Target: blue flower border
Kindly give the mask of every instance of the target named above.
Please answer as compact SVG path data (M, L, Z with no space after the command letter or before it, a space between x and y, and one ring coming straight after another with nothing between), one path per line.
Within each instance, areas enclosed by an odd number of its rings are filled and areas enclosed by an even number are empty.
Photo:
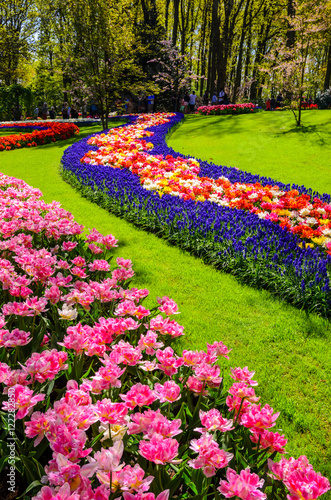
M265 288L298 307L331 318L331 303L330 280L331 258L318 248L311 249L300 239L269 220L259 219L257 215L241 210L221 207L211 202L202 202L186 201L170 195L160 196L143 188L137 175L132 174L128 169L114 169L103 166L82 164L80 160L89 150L97 150L96 146L88 145L86 138L68 147L64 154L62 160L64 178L89 198L113 213L132 222L137 226L150 231L201 258L207 263L237 276L239 280L254 286ZM284 184L269 178L199 160L201 168L200 175L215 178L226 176L231 182L273 184L285 190L294 189L329 203L331 196L327 194L321 195L303 186ZM148 140L154 144L153 155L171 155L189 157L175 152L167 146L165 140L171 129L183 119L183 115L178 113L166 124L150 128L155 134ZM134 121L136 117L129 117L128 125Z

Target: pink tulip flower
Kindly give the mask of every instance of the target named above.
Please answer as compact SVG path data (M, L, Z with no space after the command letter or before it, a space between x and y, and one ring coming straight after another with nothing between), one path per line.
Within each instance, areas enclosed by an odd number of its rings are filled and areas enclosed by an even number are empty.
M126 394L120 394L121 399L126 403L127 407L133 409L137 406L141 407L144 406L148 406L153 403L156 399L156 395L154 391L150 389L148 385L144 385L140 383L136 383Z
M170 438L165 438L158 434L154 434L149 441L142 440L139 444L139 452L143 457L152 462L156 464L174 463L179 462L174 460L178 452L179 444L177 440Z
M246 500L262 500L267 498L267 495L262 492L260 488L262 488L264 484L264 480L259 478L258 474L250 473L249 467L237 474L234 470L229 468L226 475L227 481L223 480L220 480L220 485L217 489L227 498L236 497Z

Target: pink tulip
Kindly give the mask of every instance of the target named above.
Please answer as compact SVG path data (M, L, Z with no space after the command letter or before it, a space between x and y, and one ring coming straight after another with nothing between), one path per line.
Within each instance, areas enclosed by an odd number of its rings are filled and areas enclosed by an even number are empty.
M255 373L254 371L250 372L247 366L242 369L238 367L239 368L231 368L231 374L230 376L237 382L246 382L246 383L251 386L255 386L259 384L257 382L252 380L252 376L253 377Z
M321 495L330 490L330 484L329 480L320 474L315 472L312 466L309 462L306 456L300 456L297 460L292 457L288 459L283 458L277 463L276 463L269 459L268 462L268 466L272 473L272 476L283 482L289 491L288 500L315 500Z
M264 480L259 478L258 474L250 473L249 467L237 474L234 470L229 468L226 475L227 481L223 480L220 480L220 485L217 489L227 498L236 497L246 500L262 500L267 498L267 495L262 492L260 488L263 488Z
M174 462L174 459L178 453L179 444L177 440L170 438L165 438L158 434L154 434L149 441L142 440L139 444L139 452L143 457L152 462L156 464L161 464L170 463Z
M163 386L161 384L157 383L155 384L154 389L161 403L165 402L169 402L171 403L180 399L181 395L181 388L173 381L166 381Z
M260 404L255 406L255 404L247 408L241 417L240 423L251 430L256 433L260 433L264 430L274 426L277 419L280 412L273 414L273 409L269 405L265 405L262 409Z
M95 410L96 413L101 422L112 424L123 425L126 423L126 416L128 412L127 406L123 403L112 403L110 399L105 398L96 403Z
M16 419L23 419L32 409L37 403L45 399L45 394L38 394L33 397L33 391L21 385L14 386L15 394L15 408L17 411L16 415ZM3 409L7 410L11 409L12 404L7 401L3 401Z
M150 389L149 386L140 383L136 383L126 394L120 394L120 396L125 403L126 403L127 407L133 409L137 406L141 407L144 406L148 406L153 403L156 399L155 392Z
M201 422L204 428L208 430L213 432L217 430L221 432L225 432L233 429L233 420L229 420L224 418L217 409L214 408L206 412L200 410L199 414ZM205 432L205 430L201 429L195 429L201 432Z

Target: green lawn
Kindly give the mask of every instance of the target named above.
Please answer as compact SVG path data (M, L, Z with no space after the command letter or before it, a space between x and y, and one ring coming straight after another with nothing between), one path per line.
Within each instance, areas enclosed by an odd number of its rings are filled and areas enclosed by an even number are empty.
M0 137L3 137L11 135L20 135L20 133L24 133L26 132L16 128L11 129L5 128L0 128ZM31 130L28 131L31 132Z
M187 115L184 122L168 140L168 144L176 151L191 155L216 164L234 167L256 174L260 174L285 183L293 183L310 187L321 193L331 193L331 110L311 110L303 112L303 126L298 129L295 125L293 114L289 111L262 112L257 114L216 116Z
M257 390L263 404L268 403L277 411L282 412L275 430L281 427L289 439L288 452L294 456L306 454L316 469L331 478L331 400L330 396L331 368L330 344L331 332L330 323L314 315L309 315L275 299L267 292L239 284L233 277L219 272L184 252L114 216L81 197L60 178L59 165L64 149L70 144L82 137L98 130L97 126L85 128L79 138L30 149L0 152L0 170L6 174L21 178L30 184L41 189L46 201L59 200L64 208L71 211L77 221L89 228L95 227L104 234L111 232L119 239L119 246L114 255L132 259L136 273L133 286L146 287L151 291L145 305L154 305L157 296L168 295L178 302L181 314L175 319L185 326L186 336L180 346L190 349L201 349L215 340L221 340L232 349L229 366L247 366L256 372L255 378L260 382ZM171 141L177 140L177 134L183 134L186 123L174 133ZM198 124L201 117L188 118L188 124ZM202 117L206 128L200 133L207 131L207 125L215 119ZM245 116L238 116L238 121L249 118ZM187 139L187 150L191 141ZM184 141L182 136L181 144L185 146ZM194 151L198 157L203 155Z

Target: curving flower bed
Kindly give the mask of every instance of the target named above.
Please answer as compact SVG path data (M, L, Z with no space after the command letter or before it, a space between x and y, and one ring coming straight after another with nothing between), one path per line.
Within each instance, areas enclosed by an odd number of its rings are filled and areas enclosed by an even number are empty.
M83 230L58 203L46 204L41 199L41 192L16 179L0 175L0 229L2 301L0 320L0 373L3 428L0 444L2 455L0 467L9 467L7 490L15 495L36 500L135 500L165 500L169 498L227 498L285 500L315 499L330 489L329 481L314 470L306 457L284 458L287 439L274 430L278 416L268 404L262 406L253 389L257 384L248 368L231 368L231 386L226 388L220 370L228 369L229 349L220 341L208 344L206 351L184 351L180 357L169 345L183 334L183 328L172 317L179 313L176 303L168 297L158 298L156 306L148 311L141 303L149 291L129 287L128 281L134 274L130 260L116 258L116 266L110 266L111 250L118 242L112 235L104 236L94 229L85 238L81 236Z
M209 115L215 115L234 114L238 114L251 113L255 112L259 110L258 106L252 103L244 103L240 104L232 104L224 105L226 104L221 104L206 106L200 106L197 110L196 114Z
M0 124L0 128L34 129L31 133L20 133L17 135L13 135L2 137L0 137L0 151L18 149L24 147L33 147L46 144L60 140L65 140L75 135L79 134L79 128L73 123L65 123L55 122L29 122L10 124Z
M110 136L102 135L81 141L66 150L63 159L64 176L87 196L114 213L131 221L138 225L197 255L216 267L230 272L252 285L267 288L297 306L331 317L330 267L331 257L326 253L330 251L330 196L317 194L302 186L291 186L232 168L222 167L189 158L176 153L165 145L165 138L171 127L180 121L182 115L178 114L166 117L166 122L153 128L154 136L141 123L136 130L143 137L133 139L135 128L130 125L115 130ZM143 135L148 136L148 142L144 140ZM93 144L101 144L100 150ZM153 156L146 154L152 150Z
M199 162L192 158L186 159L169 155L162 157L152 155L153 143L147 143L141 138L153 136L153 132L145 131L149 127L165 123L169 119L165 114L163 120L159 117L139 118L133 126L115 130L108 133L95 136L88 140L88 144L95 145L100 149L85 154L81 162L90 165L102 165L114 168L127 168L134 174L138 175L142 186L147 190L156 192L161 196L165 194L170 194L184 200L203 201L209 201L219 205L248 211L256 214L261 218L277 223L283 228L295 234L308 241L308 245L314 247L313 243L320 245L331 255L331 204L324 203L318 198L311 200L309 194L301 194L296 190L284 191L273 185L262 186L261 183L232 183L224 176L217 179L206 177L199 177L200 169Z

